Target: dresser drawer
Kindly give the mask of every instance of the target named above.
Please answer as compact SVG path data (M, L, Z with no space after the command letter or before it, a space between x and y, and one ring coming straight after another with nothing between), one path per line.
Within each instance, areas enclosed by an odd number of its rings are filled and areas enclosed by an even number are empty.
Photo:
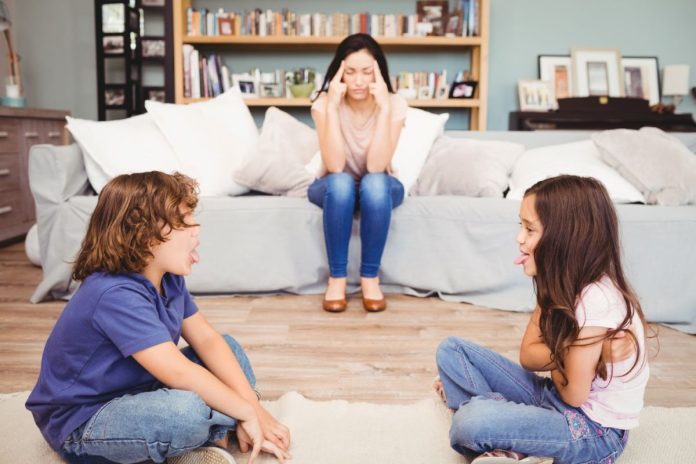
M17 152L19 143L18 134L18 124L16 121L0 118L0 153L8 153Z
M0 153L0 192L4 192L20 188L20 179L21 171L19 154L15 153L11 154L4 154Z
M0 228L8 227L14 225L22 223L25 219L25 215L23 209L23 198L19 189L0 193Z

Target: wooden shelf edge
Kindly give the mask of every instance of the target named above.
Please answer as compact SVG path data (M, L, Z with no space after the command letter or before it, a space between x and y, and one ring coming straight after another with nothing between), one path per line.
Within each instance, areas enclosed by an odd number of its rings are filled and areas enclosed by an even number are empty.
M297 45L301 44L312 45L337 45L345 38L341 36L319 37L313 36L183 36L181 42L189 44L236 44L259 45ZM454 47L480 46L483 42L481 37L384 37L376 36L375 39L383 46L397 46Z
M409 106L425 108L475 108L480 106L480 101L476 99L432 99L430 100L412 100L408 101ZM307 98L248 98L244 100L248 107L267 107L271 106L288 107L307 107L311 106L311 101ZM210 98L190 98L184 97L179 103L185 104L201 102L210 100Z

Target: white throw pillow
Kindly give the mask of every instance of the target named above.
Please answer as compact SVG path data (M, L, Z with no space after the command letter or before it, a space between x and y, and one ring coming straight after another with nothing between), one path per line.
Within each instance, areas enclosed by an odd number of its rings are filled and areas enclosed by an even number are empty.
M404 186L404 191L408 194L418 178L436 138L443 134L445 125L449 117L449 113L435 114L419 109L409 107L406 114L405 125L402 129L400 136L392 161L392 166L394 174Z
M526 190L539 181L562 174L574 175L595 178L604 184L612 200L617 203L645 202L643 195L615 170L601 160L600 155L592 140L576 142L542 147L528 150L522 155L514 166L510 182L510 190L505 198L518 200L522 199Z
M89 181L98 194L112 178L118 175L155 170L170 173L182 170L181 163L150 115L145 114L121 120L100 122L67 117L67 127L81 148Z
M592 139L606 162L617 169L621 174L643 193L648 203L666 206L674 206L688 204L696 204L696 156L681 141L657 128L645 127L639 130L617 129L594 134Z
M314 179L314 175L309 173L305 169L305 165L318 150L318 138L315 130L289 114L275 107L270 107L266 112L258 143L258 153L250 156L234 174L234 180L240 184L255 190L272 194L300 197L306 196L308 186Z
M238 87L233 87L220 96L208 101L183 105L146 101L146 108L178 156L182 166L182 172L197 180L199 184L201 196L238 195L248 192L248 188L233 181L233 174L242 164L247 157L254 155L257 149L258 131L252 116L243 100Z
M502 141L487 141L453 137L443 135L436 140L418 178L417 182L411 190L412 194L417 196L450 195L477 197L493 197L502 198L504 192L508 187L508 180L514 164L525 150L524 145Z

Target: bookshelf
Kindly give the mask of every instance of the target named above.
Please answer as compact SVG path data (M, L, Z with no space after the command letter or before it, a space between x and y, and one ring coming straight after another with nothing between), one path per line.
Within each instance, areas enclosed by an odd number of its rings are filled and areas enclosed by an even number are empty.
M480 0L480 36L471 37L375 37L387 53L394 52L425 55L434 51L444 51L451 53L471 54L469 67L473 79L478 82L474 99L443 99L409 100L409 106L424 108L447 108L469 110L469 130L485 130L487 114L488 76L489 0ZM292 36L187 36L186 9L196 4L191 0L173 0L174 83L175 103L189 103L206 100L202 98L184 98L183 44L200 45L222 51L240 49L247 50L257 50L261 53L281 53L285 51L296 51L300 48L303 53L332 50L344 38L337 36L322 37ZM310 99L288 98L255 98L245 100L249 107L266 107L270 106L304 108L310 108ZM293 0L287 0L287 5L291 5Z

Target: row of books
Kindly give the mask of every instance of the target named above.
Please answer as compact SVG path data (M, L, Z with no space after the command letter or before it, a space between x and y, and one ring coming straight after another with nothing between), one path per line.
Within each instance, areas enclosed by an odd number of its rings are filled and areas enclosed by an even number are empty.
M417 14L405 15L401 14L339 13L306 13L300 14L284 9L278 11L257 9L240 12L226 12L221 9L216 12L203 8L199 9L187 8L187 35L192 36L301 36L309 37L344 36L360 32L383 37L419 36L432 35L434 29L438 35L457 36L479 35L478 22L475 15L476 6L466 6L467 10L455 10L451 16L438 19L440 25L445 21L448 28L441 27L433 29L430 20ZM466 0L468 5L475 5L481 0Z
M213 54L206 56L201 55L191 44L184 44L182 48L183 57L184 97L192 98L215 97L230 88L230 74L228 68L223 64L219 55Z

